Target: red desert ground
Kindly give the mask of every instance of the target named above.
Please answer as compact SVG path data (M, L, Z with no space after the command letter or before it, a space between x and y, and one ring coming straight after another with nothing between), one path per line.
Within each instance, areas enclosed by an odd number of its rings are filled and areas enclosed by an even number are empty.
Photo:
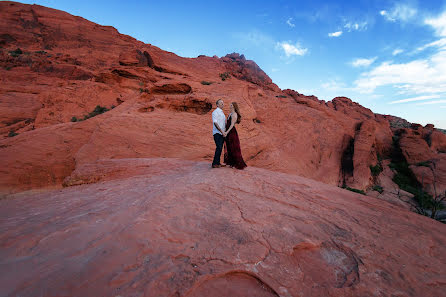
M112 27L102 26L64 12L40 6L1 1L0 9L0 196L0 296L336 296L441 297L446 293L446 225L442 223L445 213L432 207L446 189L446 135L432 125L421 126L393 116L376 114L347 98L339 97L327 102L289 90L281 90L255 63L236 53L221 57L184 58L119 33ZM215 147L210 130L211 114L219 97L226 102L224 112L228 114L230 101L238 101L243 119L237 127L247 168L243 170L210 167Z

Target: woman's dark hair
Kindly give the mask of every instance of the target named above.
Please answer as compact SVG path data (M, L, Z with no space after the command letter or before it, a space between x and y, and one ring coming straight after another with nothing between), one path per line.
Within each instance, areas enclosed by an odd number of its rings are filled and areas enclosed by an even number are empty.
M234 106L234 111L236 112L238 117L237 118L237 122L235 123L239 124L241 121L241 117L242 117L239 110L238 104L236 102L232 102L233 108Z

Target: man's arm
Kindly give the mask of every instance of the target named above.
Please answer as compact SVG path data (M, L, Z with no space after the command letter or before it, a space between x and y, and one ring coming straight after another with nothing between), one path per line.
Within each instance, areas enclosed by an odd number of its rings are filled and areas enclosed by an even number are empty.
M219 126L217 122L218 115L214 114L216 113L214 111L212 114L212 120L214 125L220 132L221 134L225 133L223 131Z
M224 133L217 123L218 122L214 122L214 126L223 134Z

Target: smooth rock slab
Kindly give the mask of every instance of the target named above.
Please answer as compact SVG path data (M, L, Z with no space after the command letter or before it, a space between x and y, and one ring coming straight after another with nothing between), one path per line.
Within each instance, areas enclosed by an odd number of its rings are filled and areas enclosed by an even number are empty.
M78 168L75 173L78 183L99 181L47 192L13 197L0 201L0 296L280 296L442 296L446 289L446 225L376 199L296 176L250 167L242 171L228 168L211 169L208 163L166 159L120 159L102 161ZM127 167L123 177L124 163Z

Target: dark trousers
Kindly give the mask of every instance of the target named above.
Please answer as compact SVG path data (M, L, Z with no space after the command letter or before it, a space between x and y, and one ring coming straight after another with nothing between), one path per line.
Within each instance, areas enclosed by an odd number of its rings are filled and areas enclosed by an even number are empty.
M220 165L220 159L224 142L224 138L221 134L217 133L213 135L216 146L216 148L212 165Z

